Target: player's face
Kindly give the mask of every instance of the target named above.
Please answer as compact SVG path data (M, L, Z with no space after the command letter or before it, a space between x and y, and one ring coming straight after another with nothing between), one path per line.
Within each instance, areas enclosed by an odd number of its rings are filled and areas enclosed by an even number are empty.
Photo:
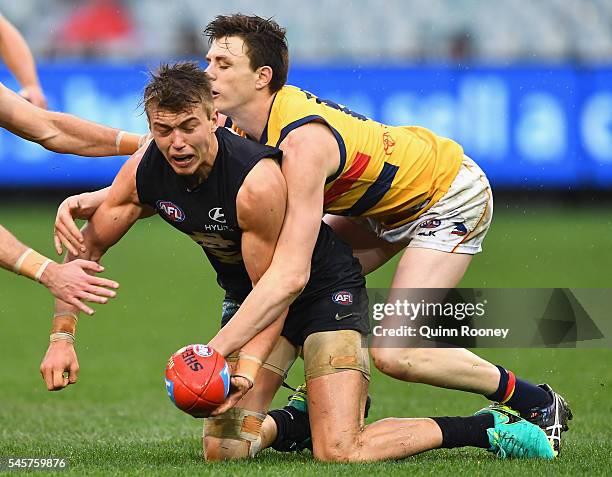
M212 117L208 118L203 106L199 105L187 112L175 113L153 105L149 108L148 115L150 129L156 144L175 173L185 177L194 176L195 179L207 177L217 152L217 144L214 132L216 130L217 112L213 113Z
M246 54L246 46L241 38L233 36L218 39L213 41L206 57L208 64L206 71L211 82L215 107L223 114L230 116L235 115L239 110L243 106L253 98L256 92L256 82L258 78L258 72L251 69L250 61Z

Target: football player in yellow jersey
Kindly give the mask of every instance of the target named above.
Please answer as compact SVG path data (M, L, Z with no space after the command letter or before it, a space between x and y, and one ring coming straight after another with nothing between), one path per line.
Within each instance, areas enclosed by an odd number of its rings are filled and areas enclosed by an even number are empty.
M327 220L338 234L352 246L366 274L382 265L398 252L404 250L392 283L392 291L411 288L454 288L463 276L474 254L479 252L492 218L492 195L486 176L455 142L418 127L392 127L373 121L330 101L320 99L308 92L286 85L289 60L285 31L273 21L254 16L237 15L217 16L205 29L211 46L206 56L216 108L229 117L234 127L253 140L279 147L283 152L282 170L288 186L288 205L284 224L270 267L230 321L208 344L223 354L234 351L280 316L307 283L311 258L322 214L331 213ZM537 386L515 377L513 373L480 358L468 350L394 347L374 342L371 350L374 362L381 371L398 379L479 393L494 401L506 403L545 428L557 425L547 433L558 451L561 428L566 425L567 411L561 398L547 386ZM339 404L343 402L342 391L336 389ZM549 419L551 415L561 415L562 422ZM349 382L343 392L353 392ZM318 426L312 432L327 432Z
M492 217L492 195L486 176L455 142L418 127L394 127L375 122L337 104L286 84L289 60L285 31L272 20L238 14L218 17L204 30L212 43L206 56L216 109L228 117L235 130L253 140L279 147L283 152L282 171L288 186L288 204L284 223L271 265L230 321L208 344L226 357L282 315L308 282L312 255L322 215L327 212L326 220L352 248L367 275L404 249L394 277L389 301L394 301L401 289L452 288L460 282L474 254L479 252ZM374 341L371 351L375 365L386 374L401 380L478 393L492 400L508 404L545 429L557 451L561 432L571 415L562 398L546 385L537 386L516 377L512 372L488 362L465 349L413 348ZM339 407L356 390L348 372L344 383L333 382ZM336 423L329 422L312 429L314 438L322 440ZM315 395L329 384L325 376L317 380ZM60 210L61 219L70 222L68 211Z

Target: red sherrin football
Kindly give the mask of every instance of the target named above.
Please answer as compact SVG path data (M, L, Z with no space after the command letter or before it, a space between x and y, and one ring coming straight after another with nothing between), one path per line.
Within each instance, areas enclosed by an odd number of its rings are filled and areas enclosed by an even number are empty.
M195 417L208 417L213 410L223 403L229 392L230 379L228 366L224 358L210 347L200 344L191 344L180 349L170 357L166 366L165 377L166 389L171 400L178 408Z

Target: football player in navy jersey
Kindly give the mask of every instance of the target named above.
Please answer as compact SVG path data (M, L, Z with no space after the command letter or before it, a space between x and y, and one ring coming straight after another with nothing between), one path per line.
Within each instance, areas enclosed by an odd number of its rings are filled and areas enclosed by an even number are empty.
M204 445L206 459L217 460L253 456L262 448L276 445L287 438L288 419L265 415L273 396L302 346L303 351L314 456L320 460L357 462L402 458L434 448L472 446L491 450L504 457L555 457L543 430L512 413L499 408L486 409L473 416L407 419L389 418L365 426L363 417L369 380L369 361L364 339L368 331L367 295L360 267L347 244L335 237L328 226L321 225L311 264L310 280L300 290L291 308L241 348L231 364L233 393L216 415L205 420ZM158 213L169 225L191 236L203 249L217 273L217 281L234 301L244 300L272 262L287 208L287 189L279 165L281 150L246 140L217 125L217 116L207 75L193 63L161 66L145 89L144 104L154 141L129 159L120 170L103 203L97 209L83 233L86 251L78 256L97 261L141 217ZM78 364L74 346L77 309L57 300L53 324L53 337L40 368L49 390L60 390L77 380ZM278 282L278 287L295 288L289 276L286 283Z

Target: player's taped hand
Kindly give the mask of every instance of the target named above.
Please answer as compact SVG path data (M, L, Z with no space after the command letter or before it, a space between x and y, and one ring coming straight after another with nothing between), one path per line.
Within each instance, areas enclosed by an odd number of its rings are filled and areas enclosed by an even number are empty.
M211 416L217 416L224 413L235 406L242 398L253 386L253 382L245 377L241 376L232 375L230 382L230 392L226 400L216 409L211 414Z
M56 252L61 255L63 253L62 244L74 255L78 255L78 251L86 251L83 242L83 237L74 220L79 219L88 220L94 213L96 208L87 205L87 193L81 194L69 197L62 202L58 208L54 226L54 241Z
M55 341L50 344L40 367L40 373L44 380L49 391L55 391L60 390L71 384L76 383L78 377L79 367L75 350L73 344L68 341Z

